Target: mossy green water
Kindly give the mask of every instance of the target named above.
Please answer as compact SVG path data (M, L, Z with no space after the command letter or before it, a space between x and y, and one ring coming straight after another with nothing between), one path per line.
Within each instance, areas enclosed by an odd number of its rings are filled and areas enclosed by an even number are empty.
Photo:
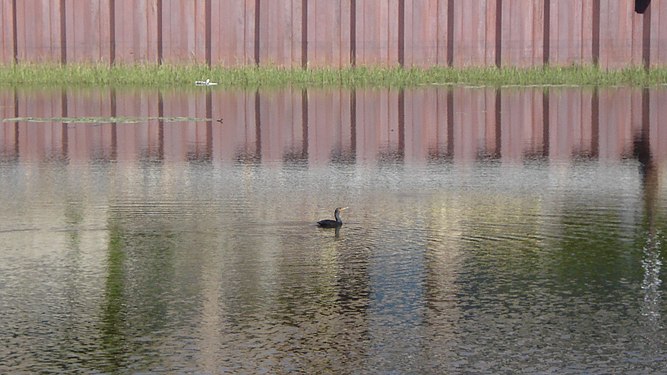
M495 86L518 85L587 85L610 86L615 85L650 86L667 84L667 68L655 68L648 70L638 67L615 70L604 70L594 66L585 66L522 68L449 68L445 67L423 68L407 68L363 67L338 69L328 68L311 69L268 67L248 67L228 68L224 67L155 65L118 65L114 66L90 64L20 64L0 66L0 85L58 86L62 85L91 86L193 86L195 81L208 79L223 87L237 87L242 88L291 86L308 87L370 87L375 86L406 87L422 85L478 85Z

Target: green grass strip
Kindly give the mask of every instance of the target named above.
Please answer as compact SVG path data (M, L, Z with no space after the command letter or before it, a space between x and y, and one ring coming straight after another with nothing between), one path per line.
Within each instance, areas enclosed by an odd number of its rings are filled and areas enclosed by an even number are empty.
M594 66L543 67L535 68L505 68L483 67L458 68L436 67L432 68L366 67L336 69L330 68L320 68L310 69L270 67L241 67L235 68L195 65L187 66L165 65L116 65L111 67L100 64L18 64L0 66L0 85L9 86L23 85L32 86L130 86L173 87L194 86L195 81L209 79L220 87L248 88L289 86L306 87L408 87L422 85L479 85L483 86L534 85L543 86L554 85L609 86L617 85L650 86L667 84L667 67L655 68L648 70L638 67L615 70L604 70Z

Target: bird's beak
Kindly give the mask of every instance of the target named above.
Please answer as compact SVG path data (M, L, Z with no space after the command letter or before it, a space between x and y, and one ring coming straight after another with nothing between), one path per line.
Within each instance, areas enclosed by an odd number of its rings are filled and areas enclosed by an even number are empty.
M350 207L343 207L339 210L345 210L349 208Z

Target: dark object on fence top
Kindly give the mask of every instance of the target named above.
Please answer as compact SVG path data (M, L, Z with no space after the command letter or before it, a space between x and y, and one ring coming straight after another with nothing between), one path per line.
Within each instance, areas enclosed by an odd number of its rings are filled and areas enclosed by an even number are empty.
M646 10L650 4L651 0L635 0L635 12L640 13L638 14L643 14Z
M340 211L347 209L347 207L339 207L335 209L334 214L335 220L325 219L326 220L321 220L317 223L319 227L328 228L339 228L343 223L340 217Z

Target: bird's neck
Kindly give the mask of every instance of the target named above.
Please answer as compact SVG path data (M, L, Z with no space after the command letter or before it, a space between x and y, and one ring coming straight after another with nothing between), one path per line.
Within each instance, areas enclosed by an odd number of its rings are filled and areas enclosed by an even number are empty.
M334 213L335 218L337 222L342 222L340 215L339 209L338 211L337 209Z

